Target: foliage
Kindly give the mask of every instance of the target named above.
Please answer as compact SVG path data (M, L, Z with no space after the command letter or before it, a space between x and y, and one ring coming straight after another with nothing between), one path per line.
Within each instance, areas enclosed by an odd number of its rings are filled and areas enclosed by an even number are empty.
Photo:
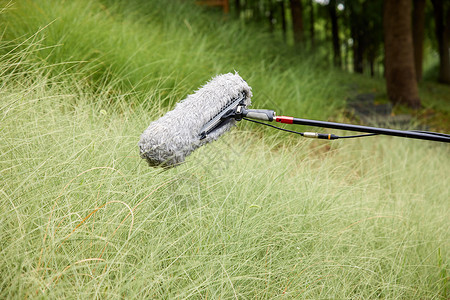
M275 298L285 296L292 298L448 298L449 251L448 202L450 191L446 179L450 162L446 145L384 137L328 143L301 140L284 133L261 131L245 123L216 142L200 149L182 166L169 170L150 169L138 155L137 140L150 121L160 116L175 102L200 85L214 73L238 70L254 89L256 107L275 106L280 109L326 119L344 103L350 81L373 87L374 82L321 68L320 62L297 55L287 59L283 47L266 46L267 35L224 22L210 30L205 26L214 19L188 5L167 7L154 1L133 14L133 7L121 13L108 2L58 1L17 1L3 16L8 25L0 45L0 227L0 298Z

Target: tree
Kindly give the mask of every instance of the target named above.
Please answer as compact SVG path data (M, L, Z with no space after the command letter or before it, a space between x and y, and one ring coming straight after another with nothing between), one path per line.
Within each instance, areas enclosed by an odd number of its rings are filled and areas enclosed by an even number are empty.
M300 0L290 0L290 4L292 20L294 39L295 44L298 45L300 44L303 38L303 10L302 1Z
M417 84L414 63L414 58L411 28L411 0L385 0L383 17L385 49L385 70L386 84L388 96L394 103L402 103L416 109L421 106Z
M273 32L275 29L274 23L275 15L275 6L272 1L273 0L269 0L267 1L268 6L268 10L266 14L268 18L270 31L273 33Z
M334 53L333 58L334 65L338 67L341 67L341 50L339 38L338 20L337 16L336 7L336 0L330 0L328 4L328 10L331 22L332 35L333 53Z
M442 83L450 84L450 50L449 52L450 44L450 6L448 2L444 3L444 0L432 0L433 5L434 9L435 23L435 27L436 35L438 43L438 49L440 62L439 67L439 81L444 82Z
M383 1L371 1L363 2L362 6L364 13L364 30L365 57L366 57L369 64L370 74L373 77L375 74L375 64L376 60L379 56L382 51L383 37L383 22L382 16L383 14Z
M234 3L235 11L235 15L236 13L237 18L240 18L241 12L241 5L240 0L235 0Z
M280 11L281 22L283 35L284 40L286 43L287 27L285 9L285 5L284 0L283 1L279 1Z
M353 64L354 72L359 73L363 73L364 61L364 57L366 46L366 40L365 36L367 23L365 17L362 3L359 1L348 1L347 5L349 12L349 18L350 34L353 42L352 46L353 54Z
M414 57L416 76L417 81L420 81L422 79L422 75L423 51L424 33L425 25L425 8L426 0L414 0L413 13L412 33L413 35Z
M314 13L314 7L313 0L309 0L310 12L310 36L311 48L314 48L315 46L315 30L314 26L315 22Z

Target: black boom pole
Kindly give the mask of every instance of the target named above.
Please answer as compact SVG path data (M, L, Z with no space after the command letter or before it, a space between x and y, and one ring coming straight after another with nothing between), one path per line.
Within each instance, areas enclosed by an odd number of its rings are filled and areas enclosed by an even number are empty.
M288 116L277 116L273 110L261 109L246 109L244 105L238 104L236 108L230 110L225 113L222 118L227 118L231 116L237 120L243 119L276 128L277 129L294 133L299 134L305 137L334 140L341 138L351 138L372 135L377 135L377 134L434 141L450 143L450 135L448 134L425 131L413 130L399 130L383 128L355 125L331 122L313 120L296 118ZM333 134L324 134L308 132L298 132L275 126L265 123L254 120L268 121L270 122L274 121L287 124L293 124L336 129L368 133L363 135L349 136L337 136Z
M304 119L297 118L284 116L276 116L275 119L278 122L289 124L294 124L312 126L352 131L386 135L410 138L443 142L450 143L450 135L446 134L422 131L409 131L390 129L348 124L339 123Z

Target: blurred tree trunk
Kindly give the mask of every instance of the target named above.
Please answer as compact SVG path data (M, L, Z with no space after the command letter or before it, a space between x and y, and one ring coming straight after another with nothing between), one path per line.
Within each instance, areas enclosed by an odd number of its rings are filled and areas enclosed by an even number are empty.
M314 48L315 46L315 30L314 25L315 21L314 14L314 7L313 0L311 0L309 1L310 11L310 34L311 48Z
M450 5L445 6L443 0L432 0L433 5L434 9L435 25L436 34L438 43L440 63L439 70L439 81L444 82L442 83L450 84L450 31Z
M235 8L235 13L237 18L239 19L241 14L241 5L240 0L236 0L234 1L235 5L234 4Z
M414 0L413 13L412 32L413 36L414 56L415 67L416 73L416 78L418 82L422 80L423 62L423 45L424 39L425 17L425 8L426 0Z
M363 73L364 69L364 50L365 46L363 38L365 38L358 32L354 32L356 34L352 35L353 43L353 62L354 72L359 73ZM359 29L355 30L359 32Z
M363 1L360 7L363 14L362 15L359 20L360 27L362 27L360 34L360 45L362 42L363 48L360 52L368 61L371 78L375 76L376 67L375 65L380 52L383 39L383 7L383 1Z
M274 20L275 16L274 10L274 6L272 2L272 0L268 0L268 10L269 8L268 14L269 28L271 33L273 33L275 28L273 20Z
M339 38L338 22L336 8L336 0L330 0L328 6L328 10L331 22L332 37L333 51L334 55L333 56L333 62L335 66L340 67L341 67L341 52Z
M281 15L281 21L283 34L283 38L286 43L287 37L286 39L287 34L287 30L285 8L285 3L284 1L280 1L279 3Z
M367 25L364 21L364 16L362 12L362 4L358 1L353 1L348 3L349 13L350 33L353 43L352 47L353 57L353 68L354 72L359 73L363 73L363 66L365 47L365 39L364 34L365 26Z
M420 108L421 104L418 94L418 90L415 71L414 60L413 46L411 28L411 12L412 0L384 0L384 21L385 59L385 68L386 84L388 96L393 103L400 103L405 104L415 109Z
M290 0L290 4L292 19L294 37L294 41L297 46L301 43L303 36L303 8L301 0Z

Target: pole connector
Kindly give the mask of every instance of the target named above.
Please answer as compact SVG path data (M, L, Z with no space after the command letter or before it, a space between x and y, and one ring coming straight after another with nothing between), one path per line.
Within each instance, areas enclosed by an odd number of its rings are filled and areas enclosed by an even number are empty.
M339 137L333 134L324 134L312 132L304 132L303 135L304 137L311 138L325 139L332 140L338 139Z

